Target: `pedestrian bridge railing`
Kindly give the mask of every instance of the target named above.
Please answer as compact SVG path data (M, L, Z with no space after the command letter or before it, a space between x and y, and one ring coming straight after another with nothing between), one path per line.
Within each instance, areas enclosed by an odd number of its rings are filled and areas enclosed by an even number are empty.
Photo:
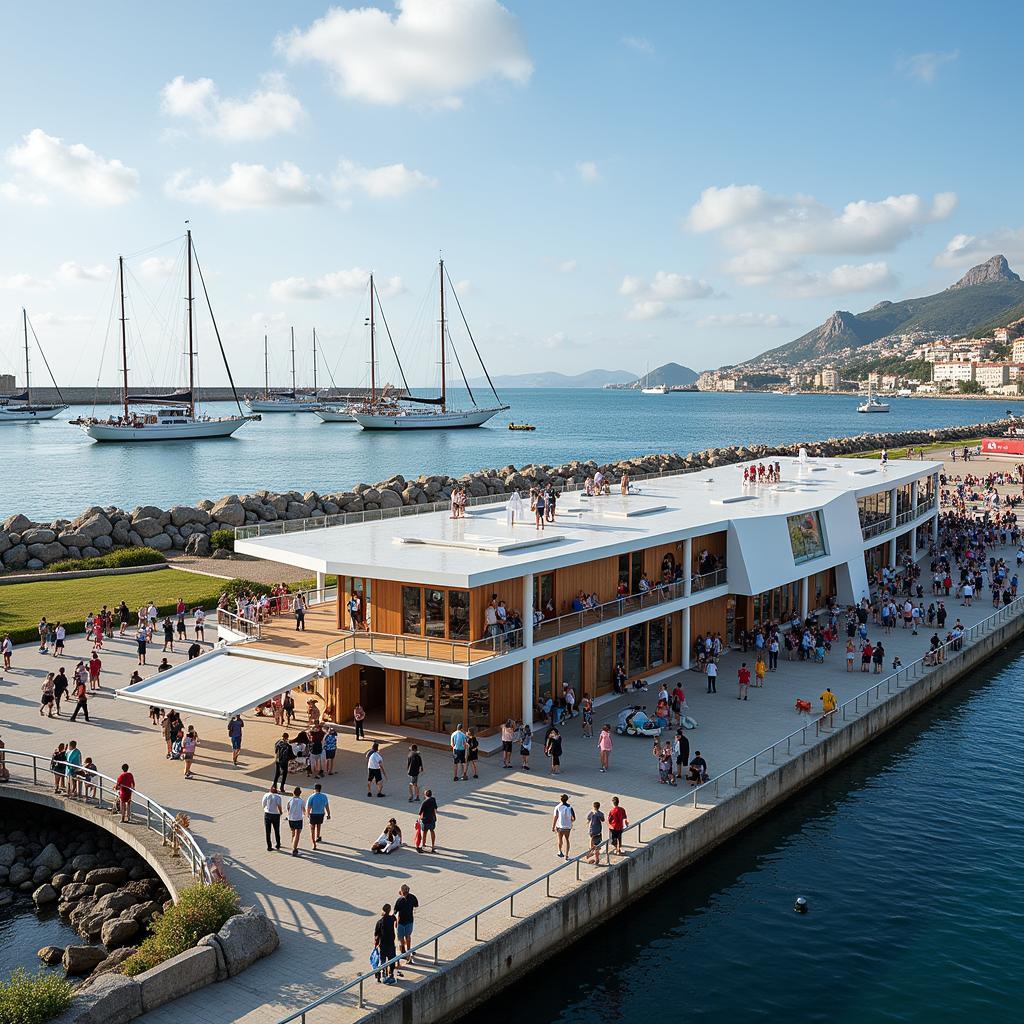
M186 858L192 874L200 883L210 883L211 877L206 855L189 829L184 826L181 815L176 815L137 789L133 789L128 824L141 824L161 838L161 845L170 848L171 856ZM67 761L59 761L65 786L70 782L80 791L80 796L73 795L63 788L54 795L63 793L72 812L76 802L114 813L121 813L116 780L92 768L87 772L79 765L74 776L67 777ZM54 790L57 774L52 769L53 757L16 750L0 748L0 768L6 768L10 774L2 785Z
M637 847L623 854L631 857L643 842L643 827L658 827L662 831L684 827L687 820L670 824L669 813L686 807L693 813L703 805L712 806L723 790L737 790L748 768L754 778L767 767L792 756L792 746L807 747L833 731L838 715L844 720L858 716L925 674L929 668L962 658L966 649L979 639L1024 614L1024 597L1016 599L973 626L964 629L962 636L941 644L938 649L886 676L882 677L828 714L817 716L803 726L692 789L675 800L628 824L622 835L636 841ZM589 851L563 862L487 904L412 947L407 951L382 963L381 968L396 967L411 953L430 958L436 967L440 964L440 942L459 932L467 932L472 926L474 942L480 942L480 918L492 911L506 908L510 918L515 917L516 899L542 885L546 897L557 898L551 891L551 879L568 874L578 883L581 879L581 865L594 855ZM278 1024L308 1023L313 1018L326 1022L333 1018L328 1006L347 997L360 1008L365 1008L365 985L375 978L376 971L370 969L279 1020ZM611 838L604 840L599 847L598 863L611 864ZM658 837L649 833L648 843Z

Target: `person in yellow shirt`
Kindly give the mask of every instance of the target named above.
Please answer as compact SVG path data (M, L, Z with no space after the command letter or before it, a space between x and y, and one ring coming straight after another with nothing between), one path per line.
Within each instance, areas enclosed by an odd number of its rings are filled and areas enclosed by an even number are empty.
M764 685L766 670L766 666L763 653L759 652L755 664L755 687L763 687Z
M832 716L837 708L837 700L835 694L827 687L820 695L823 717L827 717L830 728L832 724Z

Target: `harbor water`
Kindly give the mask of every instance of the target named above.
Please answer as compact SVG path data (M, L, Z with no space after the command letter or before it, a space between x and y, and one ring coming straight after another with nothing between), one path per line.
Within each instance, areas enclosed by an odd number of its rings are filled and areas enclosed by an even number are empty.
M738 1021L940 1024L977 1020L1000 1024L1021 1020L1019 992L1024 949L1024 889L1019 854L1024 845L1024 806L1019 789L1024 763L1024 644L1018 644L753 827L625 911L467 1017L463 1024L492 1024L497 1019L540 1020L554 1024L605 1024L659 1020L704 1024ZM799 894L809 900L808 914L793 912Z
M857 415L856 396L693 393L646 396L635 391L587 389L518 389L501 394L512 409L496 416L486 428L453 431L365 432L354 424L324 424L313 413L264 415L262 422L246 424L233 438L213 441L98 444L67 421L86 410L77 406L54 421L0 426L0 463L4 466L0 519L18 511L36 520L74 516L91 505L116 505L129 509L145 503L163 507L260 489L335 492L400 474L412 478L424 473L458 474L483 468L592 459L606 461L656 452L684 452L715 446L757 443L777 444L870 432L931 428L991 420L1005 414L1004 404L988 400L894 399L888 416ZM217 402L205 409L213 415L234 411L235 406ZM508 431L509 421L534 424L533 432Z

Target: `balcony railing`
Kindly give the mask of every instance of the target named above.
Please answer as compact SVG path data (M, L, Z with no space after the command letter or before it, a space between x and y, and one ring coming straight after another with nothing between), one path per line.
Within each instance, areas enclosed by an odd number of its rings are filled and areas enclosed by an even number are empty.
M500 656L523 647L525 631L517 629L474 641L458 641L438 638L357 631L346 631L328 643L324 653L326 659L351 651L363 651L374 654L465 665Z
M892 529L892 524L890 519L887 515L886 517L875 522L862 525L862 535L865 540L878 536Z
M914 508L910 508L898 513L896 517L896 526L898 527L914 520L920 514L918 510Z
M216 609L217 624L252 639L258 640L263 639L263 626L278 616L293 614L296 600L301 596L307 609L322 603L337 600L337 587L313 588L269 597L265 606L255 605L245 612L223 608Z

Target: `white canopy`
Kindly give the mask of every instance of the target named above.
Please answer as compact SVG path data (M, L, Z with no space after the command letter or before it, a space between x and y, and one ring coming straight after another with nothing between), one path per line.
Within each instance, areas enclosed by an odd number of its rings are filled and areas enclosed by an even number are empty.
M226 720L263 703L275 695L301 685L318 676L318 667L315 662L290 659L241 645L217 649L196 659L115 692L119 699Z

